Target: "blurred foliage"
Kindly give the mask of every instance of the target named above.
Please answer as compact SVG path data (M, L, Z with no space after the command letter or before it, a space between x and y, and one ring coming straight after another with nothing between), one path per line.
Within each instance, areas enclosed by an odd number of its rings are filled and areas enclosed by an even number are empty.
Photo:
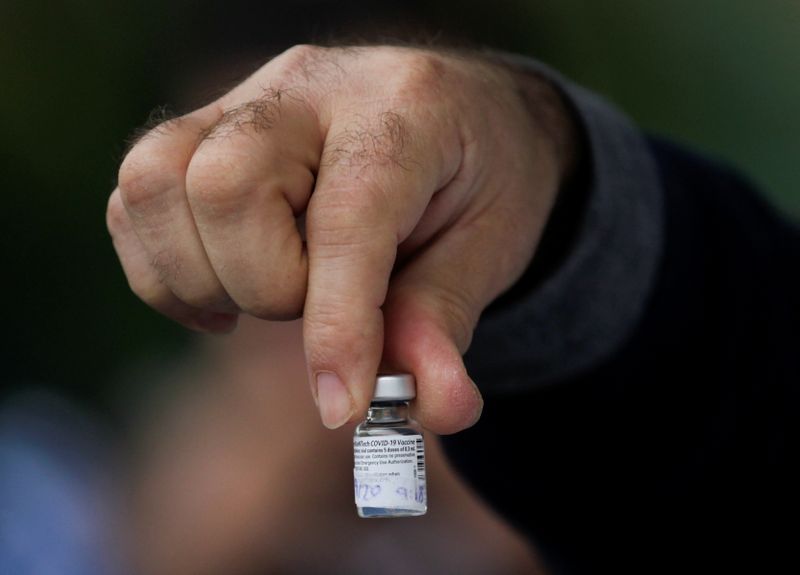
M582 83L605 94L648 129L670 135L738 165L762 185L775 202L794 215L800 214L800 116L794 106L800 99L800 4L791 1L685 0L657 3L628 0L526 0L499 3L409 2L206 2L141 0L132 4L91 0L36 1L6 0L0 3L0 185L6 199L2 213L6 337L1 350L6 383L42 382L59 386L76 395L108 404L120 391L105 385L122 367L151 358L167 357L186 343L184 332L151 312L129 293L105 230L104 211L127 135L158 104L180 105L199 101L203 97L185 93L202 70L215 68L217 77L229 80L262 57L297 42L325 38L336 31L421 30L536 55Z
M166 350L177 345L179 330L160 320L127 294L125 281L117 267L104 222L105 204L126 137L160 95L161 50L168 49L168 19L152 16L165 14L157 1L133 3L76 2L5 2L0 5L0 68L4 75L0 91L0 181L6 200L2 214L6 337L2 347L4 375L9 384L47 383L69 388L73 393L95 396L116 366L138 357L145 350Z
M788 0L765 0L757 3L745 0L673 0L669 2L562 0L544 3L529 2L533 34L543 43L530 49L546 55L548 61L581 83L607 95L645 128L683 141L734 164L755 179L777 204L795 216L800 215L800 118L800 3ZM533 6L549 7L540 11Z

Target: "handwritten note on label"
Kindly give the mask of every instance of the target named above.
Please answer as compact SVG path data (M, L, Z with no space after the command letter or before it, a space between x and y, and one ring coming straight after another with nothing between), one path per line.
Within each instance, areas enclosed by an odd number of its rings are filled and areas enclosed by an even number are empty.
M389 435L385 436L359 437L354 438L354 452L355 456L354 479L355 502L358 507L372 507L425 510L426 504L426 490L424 448L424 442L421 435Z

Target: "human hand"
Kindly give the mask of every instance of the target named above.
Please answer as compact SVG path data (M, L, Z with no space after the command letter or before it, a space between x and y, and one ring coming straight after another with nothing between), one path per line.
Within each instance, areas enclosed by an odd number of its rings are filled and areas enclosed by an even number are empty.
M214 332L233 330L240 312L271 320L303 316L307 370L324 424L333 429L365 413L379 366L416 374L418 392L414 417L435 433L453 433L475 423L483 403L461 360L482 310L513 283L529 264L570 161L571 123L556 93L538 78L524 77L486 59L459 54L398 47L328 48L297 46L276 57L227 94L204 107L156 127L137 142L121 164L118 187L108 200L107 223L131 289L153 308L190 328Z

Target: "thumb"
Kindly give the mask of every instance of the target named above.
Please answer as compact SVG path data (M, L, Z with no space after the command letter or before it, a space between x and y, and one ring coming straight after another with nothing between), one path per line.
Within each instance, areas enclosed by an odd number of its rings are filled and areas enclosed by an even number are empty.
M455 433L476 423L482 411L483 401L477 388L467 373L462 357L468 347L481 312L488 304L518 278L531 256L534 246L511 253L505 226L483 225L474 221L467 227L449 230L412 259L391 281L384 308L385 339L383 356L386 368L414 373L417 383L417 394L414 413L417 420L428 429L439 434Z
M479 392L467 373L456 341L463 338L458 333L463 329L450 321L450 314L431 292L427 292L422 285L418 290L404 290L404 296L391 300L385 311L385 332L384 363L393 371L409 372L415 375L417 387L417 396L414 406L414 417L425 427L438 434L454 433L473 425L479 419L483 405L483 401Z

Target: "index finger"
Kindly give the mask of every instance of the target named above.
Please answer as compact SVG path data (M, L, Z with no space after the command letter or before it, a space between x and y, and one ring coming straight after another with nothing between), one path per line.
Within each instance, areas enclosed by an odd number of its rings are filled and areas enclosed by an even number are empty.
M304 337L309 374L323 422L329 428L339 427L367 408L371 399L383 349L383 319L382 310L399 243L409 236L421 218L433 194L452 178L460 163L459 146L444 145L439 141L446 130L421 129L413 109L387 111L376 109L332 120L327 136L315 190L309 203L306 220L309 262L309 280L304 312Z

